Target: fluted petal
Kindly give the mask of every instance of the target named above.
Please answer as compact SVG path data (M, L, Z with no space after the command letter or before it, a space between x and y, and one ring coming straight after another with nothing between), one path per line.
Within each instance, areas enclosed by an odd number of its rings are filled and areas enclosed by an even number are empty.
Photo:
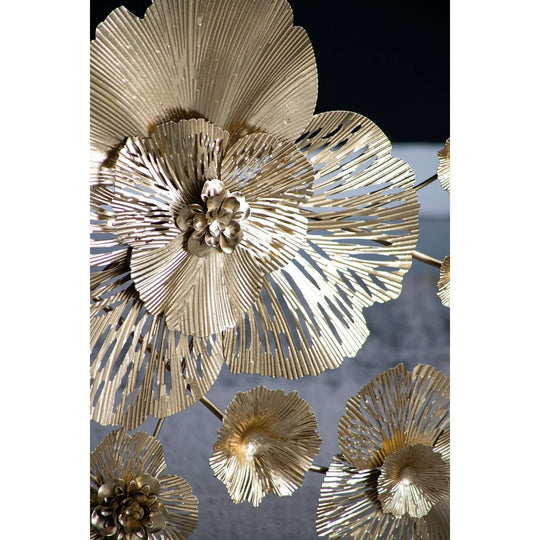
M150 414L156 417L168 416L185 409L200 399L212 386L218 375L224 360L220 335L208 338L197 338L171 331L166 327L164 315L154 316L148 313L138 296L129 275L129 251L119 253L116 260L100 268L91 275L93 305L91 309L91 413L94 420L102 424L122 424L128 429L134 429Z
M158 476L166 467L162 446L157 439L144 432L137 432L132 436L128 435L124 429L119 429L108 434L90 456L90 463L91 481L96 489L111 478L120 478L128 482L144 473L150 474L154 477Z
M250 207L249 217L242 226L243 234L243 244L263 265L266 273L285 266L306 243L307 221L301 211L301 206L308 201L313 181L313 170L305 156L298 151L292 142L281 141L269 134L255 134L244 137L231 146L223 162L222 169L223 180L230 191L240 192Z
M449 427L449 378L429 365L417 365L409 375L402 363L376 377L355 396L348 400L345 415L341 418L338 428L338 436L340 448L346 460L359 468L380 467L386 457L408 445L421 444L432 447L443 430Z
M163 475L159 478L161 487L160 500L166 507L168 513L167 520L167 524L161 532L161 536L157 535L158 538L165 538L173 540L185 540L195 529L197 525L198 513L198 499L193 495L191 487L185 480L180 477L171 475Z
M440 271L440 277L438 283L437 282L438 291L437 293L443 305L450 308L450 255L447 255L443 261Z
M224 3L207 0L155 0L141 20L123 7L116 9L97 27L96 38L91 45L91 142L97 153L96 160L101 161L128 136L147 136L157 124L170 120L203 117L239 136L261 130L288 139L295 139L308 123L315 106L317 90L317 71L312 47L303 28L293 26L292 10L285 0L232 0Z
M260 297L234 331L227 332L225 342L227 361L231 371L292 378L320 374L323 370L337 368L345 357L354 356L365 341L369 333L362 310L375 302L384 302L399 296L404 275L410 267L418 235L418 202L414 188L414 174L406 163L390 155L390 142L376 125L360 115L348 112L330 112L315 116L296 146L306 155L315 172L314 193L302 206L302 215L308 219L307 242L287 265L265 276ZM263 184L263 189L271 189L271 185Z
M274 493L280 496L290 495L303 483L304 477L318 451L322 441L316 431L317 423L311 407L294 392L286 394L281 390L269 390L261 385L246 392L238 392L227 408L210 463L215 476L225 484L234 503L238 503L246 500L258 507L266 493Z
M437 174L442 187L450 194L450 138L448 138L445 143L445 145L439 152L438 150L439 165L437 170Z

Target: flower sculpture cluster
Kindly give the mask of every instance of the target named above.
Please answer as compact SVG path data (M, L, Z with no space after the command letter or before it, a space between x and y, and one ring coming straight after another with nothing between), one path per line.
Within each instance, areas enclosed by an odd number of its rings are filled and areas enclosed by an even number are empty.
M391 143L375 124L356 112L335 111L314 115L317 92L317 71L312 47L304 29L293 25L292 11L286 0L155 0L142 19L119 7L98 27L91 48L91 418L102 424L123 426L109 434L91 455L91 540L185 540L196 528L198 503L184 479L166 473L162 447L157 439L143 432L127 435L150 415L162 419L204 400L225 361L231 371L294 379L339 367L344 358L354 356L369 335L363 308L398 297L418 239L418 203L411 167L391 155ZM449 486L448 379L428 366L419 366L409 375L402 365L377 377L350 401L339 427L341 454L333 459L322 488L317 523L318 532L336 538L447 538ZM247 501L257 507L266 494L289 495L300 487L322 443L312 408L296 394L259 387L234 396L223 417L209 465L235 503ZM449 140L438 173L443 186L449 185ZM447 285L438 285L446 306Z
M450 430L449 407L449 380L443 373L435 371L431 366L419 365L409 374L402 363L378 376L348 401L345 414L340 421L338 432L341 454L335 456L323 482L317 515L317 532L335 539L353 538L360 540L391 538L418 540L425 539L449 540L449 503L450 487L449 476Z
M312 408L294 392L286 395L282 390L270 390L260 386L245 393L239 392L227 408L210 463L216 477L224 482L234 502L237 503L246 500L257 506L267 493L275 493L280 496L290 495L302 484L305 474L319 450L321 440L316 430L317 424Z
M178 476L162 474L166 466L161 445L157 439L143 432L138 432L132 438L122 429L109 433L91 455L90 460L91 493L90 497L91 519L91 540L105 539L126 540L170 540L185 540L196 528L198 502L187 482Z
M391 143L377 126L358 113L333 111L313 116L317 92L317 73L313 50L304 29L293 25L292 10L285 0L155 0L142 20L120 7L98 26L91 48L92 250L91 288L92 418L103 424L121 424L131 430L150 414L160 419L183 410L201 398L214 383L225 360L231 371L296 378L339 367L344 357L354 356L369 335L362 309L399 296L403 276L410 267L418 233L418 205L412 169L391 154Z

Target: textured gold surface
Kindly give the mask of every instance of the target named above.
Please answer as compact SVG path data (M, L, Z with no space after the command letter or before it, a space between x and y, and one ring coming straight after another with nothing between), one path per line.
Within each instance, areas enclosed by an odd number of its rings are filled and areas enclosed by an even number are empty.
M189 484L180 477L167 474L162 474L166 466L161 445L157 439L143 432L138 432L132 438L122 429L109 433L90 456L90 470L91 492L90 496L91 528L90 539L95 540L103 538L133 540L145 539L160 540L184 540L196 529L198 500L192 493Z
M361 390L359 394L348 401L346 414L341 419L338 430L339 443L342 454L335 456L322 484L317 515L317 530L320 535L328 535L332 538L377 539L397 538L418 539L449 539L449 378L429 366L418 365L410 375L401 364L378 376Z
M185 409L207 392L216 379L225 356L231 371L296 378L338 367L345 356L354 356L369 334L362 309L398 297L418 236L418 207L413 172L407 164L391 156L391 144L379 128L360 114L330 111L313 117L317 83L313 52L303 29L292 26L292 13L286 1L156 0L141 20L119 7L99 26L91 49L92 247L91 278L92 418L103 424L121 424L132 430L150 414L161 418Z
M280 496L290 495L302 484L305 474L319 450L321 440L316 430L317 426L316 418L309 404L300 398L296 392L286 394L281 390L270 390L260 386L245 393L239 392L228 406L214 448L214 452L210 459L210 464L216 477L224 483L233 501L237 503L247 500L257 507L266 493L274 493Z
M439 152L438 150L439 165L437 170L437 174L440 181L442 187L450 194L450 138L448 138L445 143L445 145Z
M443 261L440 272L440 276L439 280L437 284L438 288L438 294L444 306L450 307L450 255L447 255Z

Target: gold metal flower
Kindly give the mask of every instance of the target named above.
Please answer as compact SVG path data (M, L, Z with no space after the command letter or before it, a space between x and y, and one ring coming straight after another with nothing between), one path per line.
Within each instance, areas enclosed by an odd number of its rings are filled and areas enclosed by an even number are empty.
M90 456L90 473L91 485L90 502L91 540L105 539L116 540L185 540L196 528L198 502L187 482L178 476L162 474L166 466L161 445L157 439L143 432L138 432L132 438L122 429L109 433Z
M445 146L438 152L439 162L439 166L437 170L437 174L440 181L442 187L450 194L450 137L446 141Z
M438 294L444 306L450 307L450 255L447 255L443 261L440 272L440 278L437 284L438 288Z
M290 495L303 483L305 472L309 469L322 441L316 430L317 426L316 418L309 404L298 396L296 392L286 394L281 390L269 390L261 385L245 393L239 392L227 408L210 463L216 477L225 484L233 501L237 503L247 500L256 507L267 493L274 493L280 496Z
M395 538L442 540L449 538L449 458L450 438L449 415L449 380L443 373L435 371L431 366L418 365L410 375L401 364L378 376L349 401L338 428L339 445L342 453L334 458L322 485L317 514L317 530L320 535L328 535L332 538L376 539Z
M130 430L150 414L161 418L185 409L210 390L225 358L231 371L296 378L338 367L345 356L354 356L369 334L362 310L371 304L397 298L418 237L418 207L413 172L407 164L391 156L391 142L369 119L351 112L329 112L313 116L317 87L315 60L305 30L292 25L292 10L284 0L213 2L209 0L155 0L142 21L119 7L98 27L91 51L92 240L93 252L91 276L92 418L103 424L122 424Z

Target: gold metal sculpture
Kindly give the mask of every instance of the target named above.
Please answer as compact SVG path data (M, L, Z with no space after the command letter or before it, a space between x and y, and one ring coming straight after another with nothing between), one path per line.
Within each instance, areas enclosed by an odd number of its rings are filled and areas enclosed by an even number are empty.
M338 435L341 454L334 457L322 486L317 514L317 530L319 535L328 535L333 539L355 538L359 540L395 538L416 540L425 539L449 540L449 457L450 437L449 414L449 380L443 373L435 371L431 366L417 365L410 375L402 364L378 376L347 402L346 412L339 424Z
M142 20L120 7L99 25L91 49L92 244L93 252L91 280L92 418L103 424L121 424L132 430L150 414L160 418L183 410L202 397L214 383L225 358L231 371L296 378L339 367L344 357L354 356L369 334L362 309L398 297L418 237L418 205L412 169L391 154L391 144L379 128L363 116L350 112L327 112L312 117L318 88L313 50L303 28L293 26L291 9L284 0L257 1L155 0Z
M437 175L443 188L450 194L450 138L448 138L443 149L438 152L439 162L439 166L437 170ZM438 294L444 306L450 307L450 255L447 255L442 263L440 271L440 277L437 285L438 287Z
M231 402L226 411L210 463L215 476L224 483L233 501L237 503L247 500L256 507L267 493L274 493L280 496L291 495L302 483L305 475L318 451L322 441L317 432L317 424L315 416L309 404L298 396L296 392L286 394L281 390L269 390L261 385L245 393L239 392Z
M132 438L122 429L109 433L90 456L90 473L91 487L90 500L91 522L91 540L105 539L114 540L185 540L196 528L198 502L187 482L180 477L168 474L162 474L166 466L161 445L157 439L143 432L138 432Z

